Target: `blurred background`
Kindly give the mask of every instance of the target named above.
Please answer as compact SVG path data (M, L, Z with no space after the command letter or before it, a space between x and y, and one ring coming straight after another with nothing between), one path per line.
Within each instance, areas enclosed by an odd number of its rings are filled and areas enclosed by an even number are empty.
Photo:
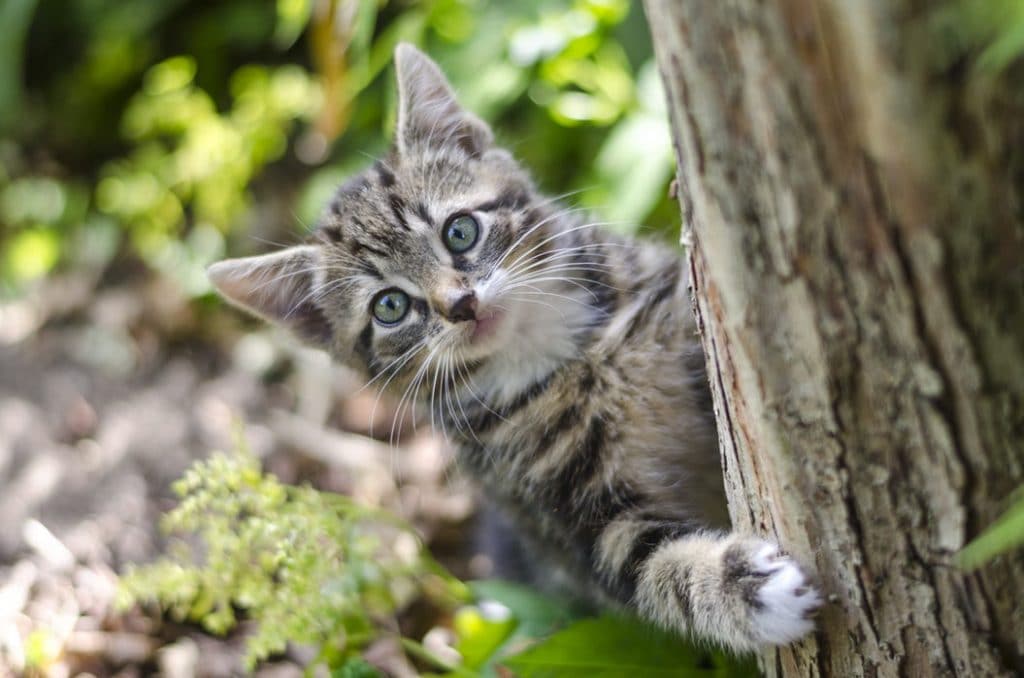
M446 446L314 353L225 307L212 294L203 269L217 258L262 252L302 240L335 187L388 148L395 115L392 50L402 39L420 45L444 67L463 104L493 124L498 138L531 168L543 190L595 210L615 228L634 232L639 224L672 247L678 239L678 209L667 197L673 154L648 33L639 5L624 0L502 1L243 0L3 0L0 4L0 674L28 671L40 675L227 675L240 672L238 638L219 639L145 614L113 611L116 577L128 563L152 561L165 545L157 521L176 502L169 486L195 460L235 446L239 430L250 449L282 480L342 492L411 520L452 572L464 578L498 575L475 535L473 494L449 467ZM285 657L262 670L293 675L303 657ZM396 446L387 443L395 420Z

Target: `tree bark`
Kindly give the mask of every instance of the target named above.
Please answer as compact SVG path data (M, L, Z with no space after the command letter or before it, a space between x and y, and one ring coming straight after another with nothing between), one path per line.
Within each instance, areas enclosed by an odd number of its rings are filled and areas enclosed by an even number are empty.
M987 676L1024 674L1024 559L1017 550L970 574L957 567L954 554L1006 508L1010 493L1024 482L1024 89L980 74L943 54L922 1L908 0L644 0L670 110L678 164L677 181L696 311L714 397L730 511L736 528L771 535L818 572L828 602L813 638L761 656L763 671L774 676Z

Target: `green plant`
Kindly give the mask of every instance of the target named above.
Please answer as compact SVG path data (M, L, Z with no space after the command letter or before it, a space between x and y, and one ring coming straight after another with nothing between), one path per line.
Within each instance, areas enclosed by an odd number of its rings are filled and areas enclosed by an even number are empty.
M180 536L192 535L197 539L176 541L167 557L155 563L129 570L122 580L119 603L123 608L142 601L156 601L177 619L196 621L212 633L225 634L237 624L239 611L258 622L258 629L247 641L246 666L284 650L288 641L318 647L318 661L336 669L355 659L371 640L393 633L395 613L419 595L429 595L449 605L469 599L469 590L434 562L410 529L389 515L357 505L343 496L283 484L271 475L261 473L258 462L242 451L231 455L217 454L191 468L173 487L182 502L164 517L163 529Z
M524 677L655 675L676 676L753 675L751 665L689 645L677 637L622 617L580 618L585 611L570 601L497 580L464 584L451 576L433 560L409 527L386 513L361 507L342 496L284 484L260 470L258 462L243 451L217 455L196 464L173 486L181 501L163 520L163 528L179 537L163 560L127 571L121 582L118 603L123 609L136 603L156 602L173 617L198 623L212 633L223 634L232 630L243 616L256 622L256 631L246 639L246 664L249 669L295 642L318 649L310 670L321 664L340 675L372 676L378 673L361 658L361 652L379 638L394 637L409 657L439 673L456 676L499 676L499 665ZM424 595L450 611L456 660L438 655L420 641L399 635L396 617L413 600Z

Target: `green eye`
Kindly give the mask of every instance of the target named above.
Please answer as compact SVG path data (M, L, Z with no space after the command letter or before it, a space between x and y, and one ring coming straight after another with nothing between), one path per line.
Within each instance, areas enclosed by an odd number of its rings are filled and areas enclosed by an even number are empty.
M477 222L472 216L464 214L452 217L443 228L442 238L446 247L452 252L457 254L465 252L474 246L479 236L479 226Z
M376 320L383 324L389 325L397 323L405 317L409 309L409 298L406 293L398 289L389 289L378 294L372 304L372 313Z

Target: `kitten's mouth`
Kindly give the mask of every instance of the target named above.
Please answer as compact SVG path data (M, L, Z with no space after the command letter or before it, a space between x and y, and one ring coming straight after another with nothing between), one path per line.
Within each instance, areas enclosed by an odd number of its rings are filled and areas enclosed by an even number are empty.
M495 310L482 315L475 320L473 329L469 339L472 344L479 344L485 342L493 337L497 332L506 315L501 310Z

